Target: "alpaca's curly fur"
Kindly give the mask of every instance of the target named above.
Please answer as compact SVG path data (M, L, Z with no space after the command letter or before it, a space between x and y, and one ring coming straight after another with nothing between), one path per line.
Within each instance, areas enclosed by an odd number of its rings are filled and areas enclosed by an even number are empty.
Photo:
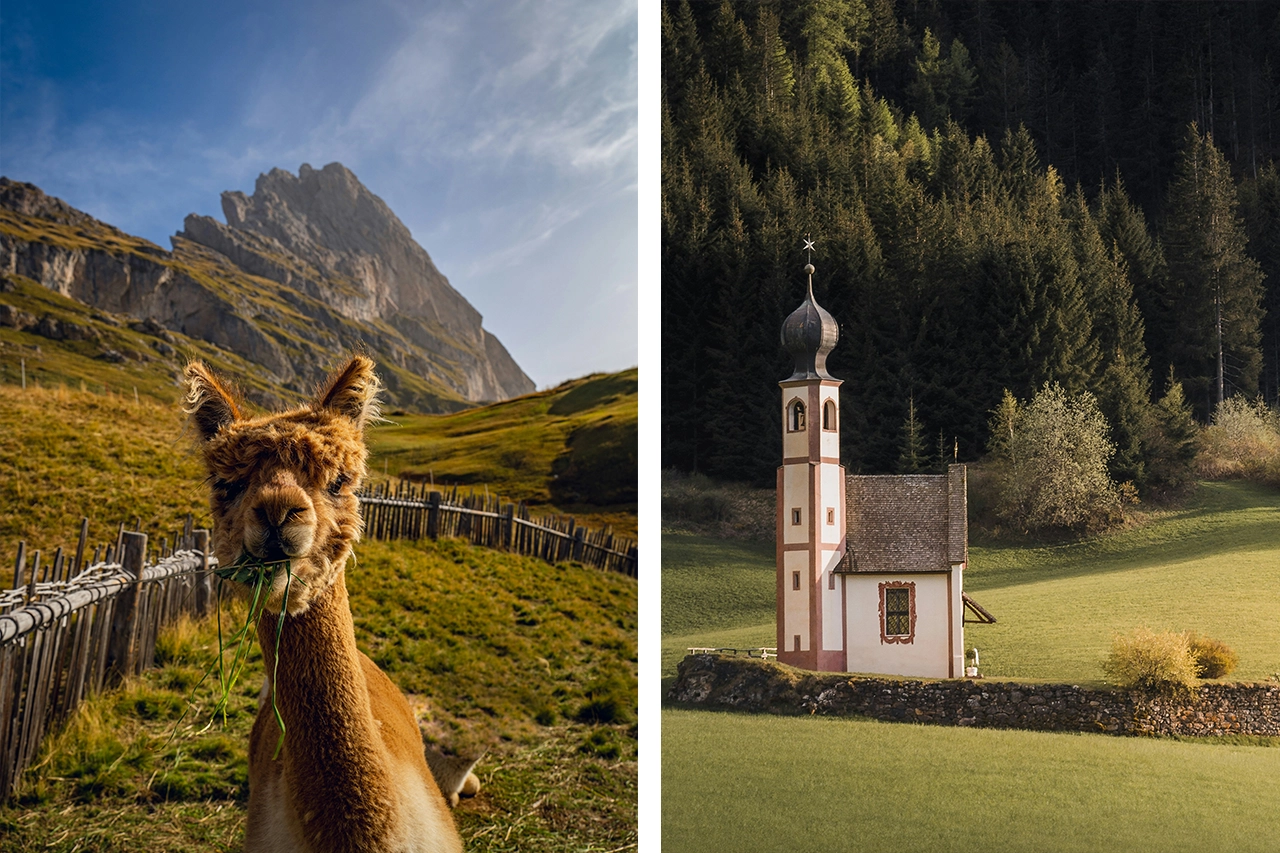
M450 814L426 763L416 721L403 695L355 645L354 628L346 594L344 566L362 529L357 491L366 473L365 427L377 417L378 382L370 359L354 355L308 405L279 414L247 419L229 388L200 363L188 365L185 409L199 437L200 451L209 473L216 557L227 566L247 556L261 562L289 562L288 602L284 602L286 573L278 571L265 604L268 612L288 611L278 639L275 618L259 620L259 636L268 670L279 680L268 683L250 742L250 804L245 850L366 851L454 851L462 848ZM276 730L271 693L287 727L283 752L275 758Z

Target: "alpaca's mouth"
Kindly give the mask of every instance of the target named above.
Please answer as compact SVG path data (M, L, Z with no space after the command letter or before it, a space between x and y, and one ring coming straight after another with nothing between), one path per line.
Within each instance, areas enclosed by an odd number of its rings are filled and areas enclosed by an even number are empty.
M233 562L214 570L218 577L236 582L255 589L271 589L276 575L282 573L291 576L290 558L280 551L278 556L272 555L272 559L256 556L246 551L242 551L241 555Z

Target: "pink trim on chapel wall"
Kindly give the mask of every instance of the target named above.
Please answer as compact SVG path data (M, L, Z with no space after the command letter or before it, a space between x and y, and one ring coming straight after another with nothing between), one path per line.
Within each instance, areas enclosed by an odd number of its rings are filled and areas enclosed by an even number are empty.
M879 621L880 639L882 644L913 644L916 626L916 595L914 582L891 581L879 583ZM886 590L892 588L904 588L908 589L909 609L909 633L905 635L886 635Z

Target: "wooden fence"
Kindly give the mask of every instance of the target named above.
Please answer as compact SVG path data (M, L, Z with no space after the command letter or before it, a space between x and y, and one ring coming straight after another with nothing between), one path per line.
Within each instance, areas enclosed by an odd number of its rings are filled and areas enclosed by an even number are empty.
M75 556L58 552L41 567L40 551L32 553L29 566L25 543L19 544L12 589L0 592L0 802L10 797L24 769L33 761L47 728L67 717L82 699L152 665L158 630L184 612L199 616L212 608L214 595L208 530L192 530L190 517L184 531L160 538L161 546L148 551L146 534L119 528L116 541L86 557L87 518L82 524Z
M20 776L35 757L46 730L67 717L82 699L153 665L157 632L184 611L196 617L210 611L215 601L209 531L193 529L190 516L183 531L159 538L159 545L148 550L148 535L119 526L116 541L86 554L88 519L83 520L74 555L59 550L42 564L40 551L28 554L25 543L19 543L12 589L0 591L0 802L10 797ZM360 495L366 536L377 540L458 537L481 545L538 557L552 563L570 560L637 577L637 547L633 540L613 536L607 527L594 532L561 515L532 519L525 505L504 504L486 494L460 496L456 488L446 493L404 483L393 489L387 485Z
M455 537L467 539L472 543L537 557L553 563L570 560L635 577L638 569L637 545L633 540L613 536L608 527L594 531L576 524L572 517L550 516L532 519L526 504L500 503L499 498L472 492L462 497L456 487L447 492L431 490L427 486L401 481L397 487L384 483L360 494L366 537L380 540Z

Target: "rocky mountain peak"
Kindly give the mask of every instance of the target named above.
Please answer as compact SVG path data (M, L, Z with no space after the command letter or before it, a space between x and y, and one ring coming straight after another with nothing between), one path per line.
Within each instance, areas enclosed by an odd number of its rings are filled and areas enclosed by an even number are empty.
M183 235L227 254L226 242L243 243L235 234L246 232L266 239L311 268L331 284L332 302L345 314L359 320L388 319L397 314L421 318L438 325L469 345L482 345L481 316L453 287L384 201L369 190L342 163L333 162L318 171L304 162L296 175L278 167L258 176L252 196L234 190L222 194L222 207L227 222L226 229L213 229L201 222L193 232L190 217ZM212 237L211 230L230 232Z
M188 215L169 252L98 221L32 185L0 180L0 271L18 274L89 305L142 318L234 352L268 371L264 378L292 391L303 391L322 378L335 353L362 347L379 360L390 399L425 410L447 410L463 403L504 399L533 391L535 386L498 340L481 326L481 315L452 286L387 205L338 162L317 170L304 163L296 175L278 168L258 177L253 194L223 193L224 224L209 216Z

